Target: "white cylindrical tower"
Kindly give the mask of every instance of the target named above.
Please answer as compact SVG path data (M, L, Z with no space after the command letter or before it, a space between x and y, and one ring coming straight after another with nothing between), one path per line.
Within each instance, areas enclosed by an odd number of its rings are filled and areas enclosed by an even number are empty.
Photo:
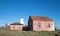
M20 21L21 24L24 24L24 18L21 18Z

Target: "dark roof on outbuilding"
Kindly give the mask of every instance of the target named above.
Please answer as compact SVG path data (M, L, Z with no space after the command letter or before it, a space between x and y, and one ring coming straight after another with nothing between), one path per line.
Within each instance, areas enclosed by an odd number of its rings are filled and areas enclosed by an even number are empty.
M9 25L24 25L20 23L18 23L20 22L16 22Z

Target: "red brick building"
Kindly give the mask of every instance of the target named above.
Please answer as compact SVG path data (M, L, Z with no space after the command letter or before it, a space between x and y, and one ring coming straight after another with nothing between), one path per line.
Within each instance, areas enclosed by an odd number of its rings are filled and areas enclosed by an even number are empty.
M19 23L20 22L16 22L11 24L10 25L10 30L17 30L21 31L23 28L23 24Z
M30 16L28 22L28 26L29 30L40 31L55 31L55 25L53 20L48 17L44 16Z

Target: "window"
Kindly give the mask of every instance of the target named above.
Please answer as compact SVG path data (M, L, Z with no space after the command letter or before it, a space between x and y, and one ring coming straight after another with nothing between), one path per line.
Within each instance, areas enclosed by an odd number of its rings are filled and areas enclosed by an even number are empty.
M12 28L15 29L15 27Z
M48 23L48 27L50 28L50 23Z
M41 24L39 22L38 27L41 27Z

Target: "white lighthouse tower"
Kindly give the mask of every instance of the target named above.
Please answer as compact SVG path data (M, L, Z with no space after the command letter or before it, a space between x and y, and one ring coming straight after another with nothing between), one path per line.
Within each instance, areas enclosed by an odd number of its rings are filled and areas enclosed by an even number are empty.
M24 18L20 18L20 23L23 24L24 24Z

